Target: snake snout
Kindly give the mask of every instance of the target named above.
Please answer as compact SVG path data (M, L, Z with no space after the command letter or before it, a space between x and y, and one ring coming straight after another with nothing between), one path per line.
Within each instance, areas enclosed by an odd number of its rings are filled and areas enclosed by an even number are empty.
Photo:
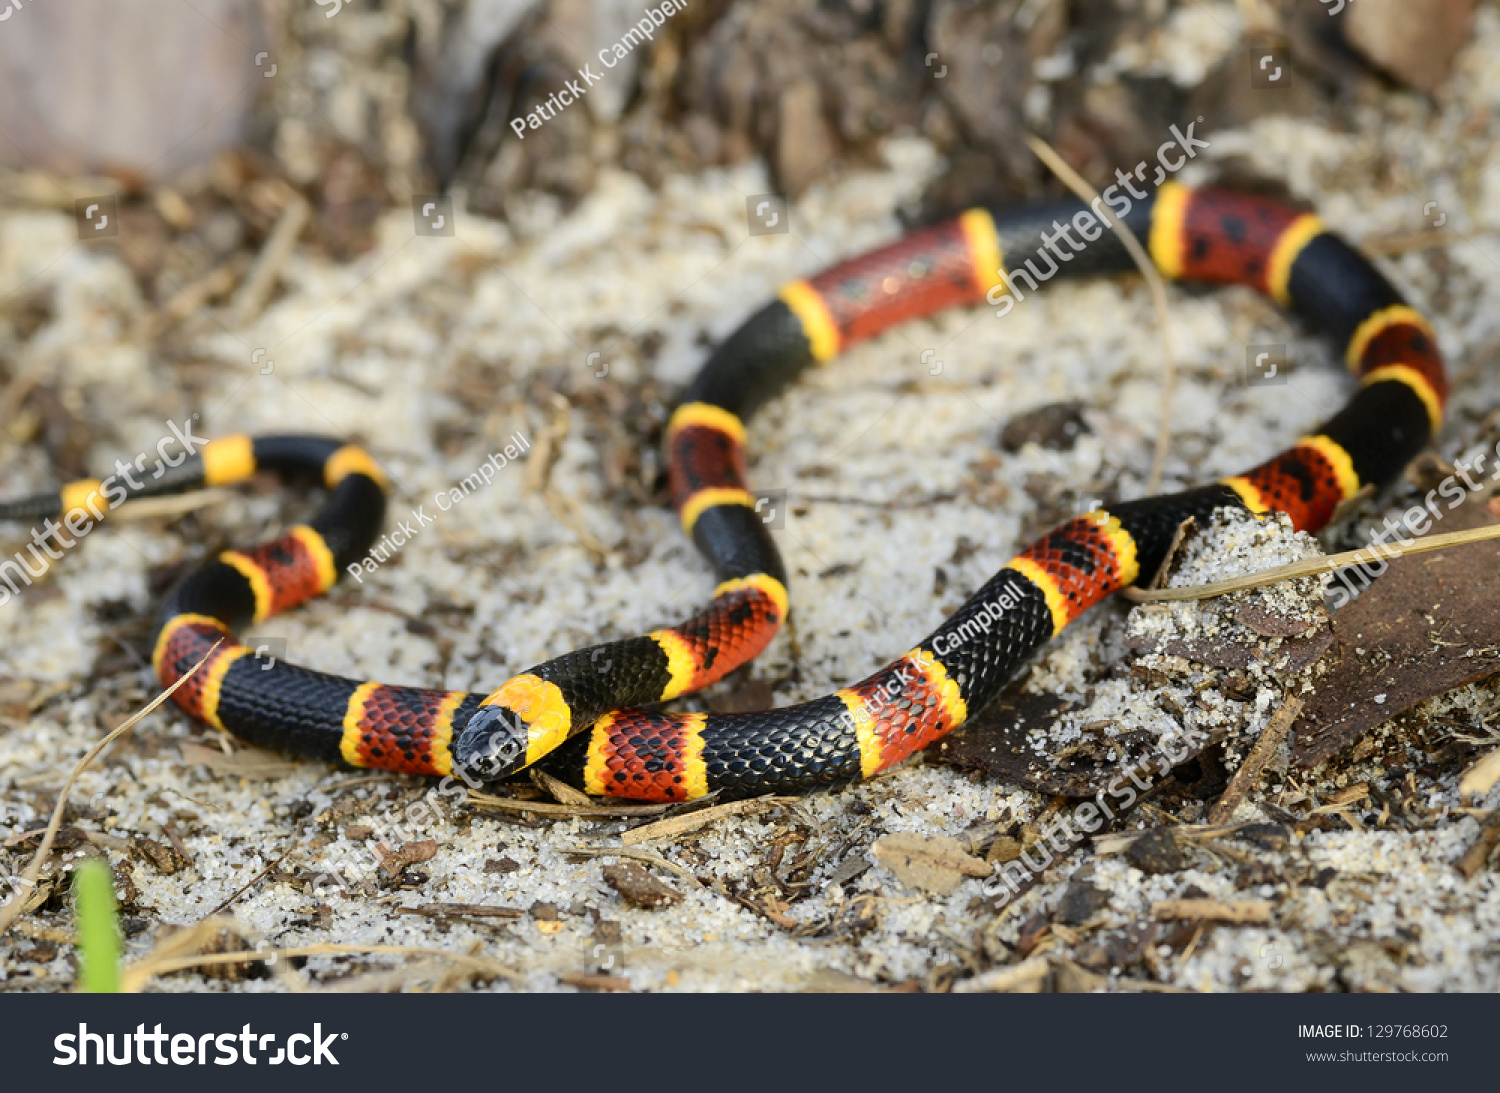
M527 726L514 711L499 705L480 707L460 732L453 746L453 765L456 773L463 773L469 781L491 782L499 781L525 765L528 737Z

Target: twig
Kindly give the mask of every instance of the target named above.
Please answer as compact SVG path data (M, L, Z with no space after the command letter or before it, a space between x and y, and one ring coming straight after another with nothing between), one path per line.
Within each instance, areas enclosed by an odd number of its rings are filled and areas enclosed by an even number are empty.
M663 856L652 851L627 847L573 847L563 851L566 856L587 857L607 857L611 856L639 861L666 869L701 889L703 884L692 871L667 859Z
M243 254L236 254L231 260L217 267L201 278L178 291L153 315L147 321L146 330L148 340L157 338L212 300L227 293L233 288L245 264Z
M1245 823L1228 822L1230 823L1174 826L1169 829L1173 838L1178 841L1184 841L1196 844L1215 841L1225 836L1231 835L1245 827ZM1100 856L1109 856L1121 853L1138 840L1161 829L1147 829L1122 832L1112 832L1093 837L1095 853Z
M223 912L241 896L267 875L288 856L297 844L295 840L278 857L253 877L249 881L210 912L204 918L210 918Z
M585 526L575 500L561 492L552 480L552 471L562 452L562 444L569 434L571 404L563 395L554 393L551 401L553 410L552 420L537 433L535 450L528 460L523 482L525 492L539 494L560 523L572 532L584 548L598 560L603 560L609 551Z
M176 827L171 821L166 821L161 826L162 830L175 850L190 866L194 864L194 858L189 849L186 845Z
M586 806L566 805L543 801L528 801L491 795L470 789L468 797L470 804L479 808L518 812L529 812L544 816L580 817L589 818L637 818L658 815L677 806L673 804L630 806Z
M1047 143L1034 135L1028 135L1027 142L1032 151L1082 200L1100 215L1121 240L1147 282L1158 318L1163 348L1162 389L1160 399L1160 419L1151 469L1147 479L1146 494L1158 494L1171 439L1171 412L1176 383L1176 368L1170 332L1166 287L1154 264L1134 236L1102 201L1099 194Z
M1460 796L1466 799L1473 800L1483 796L1500 780L1500 749L1491 752L1464 773L1459 784Z
M550 795L557 803L577 807L593 807L593 801L583 792L534 766L530 771L531 779L537 787Z
M232 495L230 491L220 488L209 488L171 496L135 499L124 503L111 517L112 522L127 522L159 517L170 517L193 511L226 501Z
M1236 924L1262 925L1271 922L1271 903L1247 900L1225 901L1207 898L1166 899L1153 904L1151 909L1154 918L1160 921L1185 920L1215 921Z
M956 982L953 987L953 993L1042 993L1051 972L1051 965L1045 955L1034 955L1020 964L993 969L974 977Z
M757 813L778 804L787 803L796 799L787 797L766 796L749 800L736 801L680 816L673 817L626 831L621 836L622 843L628 846L651 840L676 837L695 831L721 818Z
M1438 229L1418 232L1369 237L1360 241L1360 249L1371 255L1388 257L1410 252L1459 245L1490 233L1460 234L1447 229Z
M465 903L431 903L412 907L399 907L395 909L397 914L437 918L494 918L512 920L523 918L526 913L520 909L496 905L485 905Z
M1500 524L1375 546L1325 557L1305 560L1222 581L1192 587L1149 590L1132 587L1123 589L1120 594L1135 603L1201 600L1246 589L1341 569L1354 567L1476 542L1500 538Z
M278 959L327 955L360 954L426 956L446 959L492 977L505 978L514 984L522 983L522 975L514 969L490 959L431 948L403 946L322 943L312 945L260 951L203 954L154 960L150 955L127 968L122 978L121 989L124 993L135 993L154 977L195 967L251 962L266 962Z
M1482 870L1496 847L1500 842L1500 809L1487 817L1481 826L1479 837L1471 844L1454 864L1461 874L1467 879L1471 879Z
M114 193L120 188L118 180L105 176L63 177L39 170L2 170L0 174L0 196L21 205L72 213L76 199Z
M156 709L203 666L222 643L222 638L187 672L172 685L97 743L76 765L62 788L45 834L31 863L20 877L28 890L34 886L61 824L62 815L70 792L79 774L111 743ZM22 912L25 900L16 895L6 906L0 909L0 936L4 935Z
M629 992L633 989L628 978L604 974L567 973L559 977L559 983L584 990L619 992Z
M541 493L548 487L552 470L561 453L561 445L569 433L569 412L571 405L563 395L554 393L551 402L553 412L552 419L535 433L535 449L527 460L523 481L523 488L526 493Z
M235 326L242 326L261 312L283 267L290 256L310 212L307 201L294 191L288 190L287 202L245 280L234 295L231 309Z
M1293 697L1288 699L1271 718L1222 795L1211 810L1208 820L1209 825L1225 824L1256 784L1271 758L1275 755L1287 738L1293 723L1302 711L1304 704L1300 698Z

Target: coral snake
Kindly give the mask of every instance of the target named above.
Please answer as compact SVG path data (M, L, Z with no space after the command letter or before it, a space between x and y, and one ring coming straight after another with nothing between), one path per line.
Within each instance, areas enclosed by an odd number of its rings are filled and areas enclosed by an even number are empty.
M901 322L982 300L1008 311L1017 280L1126 272L1134 268L1123 244L1084 203L1073 200L992 211L976 209L785 287L720 345L692 382L665 433L672 497L683 526L718 574L711 604L678 626L565 654L517 675L487 695L349 680L282 662L261 663L233 633L326 591L372 544L382 524L388 486L374 460L360 448L311 436L230 437L212 441L170 474L132 494L243 482L259 470L318 475L329 497L313 521L251 551L226 551L189 575L166 599L152 661L162 684L170 685L221 641L200 672L173 696L186 712L254 744L327 761L489 783L538 761L591 793L655 801L793 791L867 778L928 746L991 701L1026 659L1089 607L1161 566L1179 524L1222 507L1285 512L1297 529L1316 530L1364 486L1390 483L1438 430L1447 381L1432 329L1374 267L1312 215L1265 196L1167 183L1119 212L1167 279L1254 286L1331 337L1361 384L1349 404L1320 429L1255 469L1185 492L1111 505L1060 525L1005 565L932 634L876 674L830 695L776 710L728 714L676 713L640 709L704 688L761 653L788 612L785 571L745 481L745 422L807 367ZM0 508L0 518L101 512L100 482L89 480ZM1056 247L1059 230L1071 227L1089 242L1079 251Z

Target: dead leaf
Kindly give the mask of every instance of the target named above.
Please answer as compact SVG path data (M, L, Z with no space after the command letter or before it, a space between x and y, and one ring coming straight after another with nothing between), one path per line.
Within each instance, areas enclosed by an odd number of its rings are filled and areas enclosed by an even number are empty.
M656 878L640 865L628 861L604 866L602 871L604 880L632 905L645 909L658 909L679 902L683 897L676 891Z
M171 875L186 867L189 863L175 848L143 836L133 836L130 841L132 850L139 859L150 863L158 873Z
M957 840L945 836L926 838L906 831L883 836L873 844L872 852L879 863L889 869L906 885L936 895L947 895L955 889L964 877L988 877L992 869L987 862L967 854Z
M992 863L1004 864L1019 859L1024 849L1023 845L1019 840L1006 836L1000 836L995 839L986 854L986 860Z
M801 925L799 921L784 913L791 906L784 902L773 899L768 899L754 905L757 910L773 923L786 929L793 929Z
M1476 0L1360 0L1350 5L1345 25L1346 36L1351 45L1374 64L1409 86L1428 92L1435 90L1447 78L1453 58L1468 37Z
M1068 451L1074 447L1079 437L1091 432L1083 414L1084 404L1077 401L1067 401L1047 405L1022 413L1010 419L1000 433L1000 444L1003 450L1013 454L1018 452L1028 443L1034 443L1045 450Z
M1271 611L1263 602L1247 601L1240 605L1235 614L1236 620L1259 635L1266 637L1294 637L1306 634L1317 626L1317 620L1301 617L1290 617Z
M436 856L439 847L435 839L404 843L394 851L387 850L382 843L377 848L381 854L380 866L390 877L398 876L407 866L430 860Z

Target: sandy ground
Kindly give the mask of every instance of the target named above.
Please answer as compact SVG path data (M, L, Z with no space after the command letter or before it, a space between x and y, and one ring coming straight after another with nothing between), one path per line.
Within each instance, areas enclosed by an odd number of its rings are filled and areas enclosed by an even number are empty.
M916 981L934 987L1040 953L1096 969L1093 986L1146 981L1193 990L1493 990L1500 986L1500 886L1490 870L1466 881L1451 865L1479 832L1459 803L1456 767L1422 781L1430 823L1410 829L1315 829L1274 851L1236 842L1233 856L1194 848L1184 869L1155 875L1088 845L1059 858L1033 889L998 911L973 877L941 896L906 886L868 850L884 834L954 835L1024 826L1047 807L1046 797L919 759L868 785L808 796L645 848L677 866L657 873L685 897L667 910L633 910L601 878L610 857L569 852L616 847L625 822L480 811L444 798L409 815L428 788L416 780L294 763L255 771L202 761L221 742L174 711L154 713L78 782L76 828L99 837L58 856L105 852L121 877L130 959L204 916L291 848L229 911L248 945L376 944L481 952L514 973L478 981L483 989L568 990L562 976L606 972L641 990L872 989ZM395 517L455 485L518 431L534 440L564 419L570 426L548 488L573 514L566 527L515 464L437 519L373 576L261 629L300 664L385 682L484 689L566 648L680 619L706 597L712 578L662 505L647 501L656 455L620 469L607 441L645 437L672 392L719 339L784 282L896 236L893 211L936 167L924 142L891 140L883 166L816 187L791 210L791 233L749 237L745 199L771 188L756 168L675 178L658 194L618 173L566 219L541 203L513 230L460 214L456 238L415 238L409 211L390 213L376 251L344 267L293 257L284 294L248 328L205 333L199 368L160 370L142 345L134 281L114 256L78 245L68 216L11 212L0 218L0 292L50 287L56 313L27 351L55 372L85 420L109 424L92 451L98 467L155 447L171 419L210 433L302 430L364 437L392 474ZM792 577L794 622L750 671L782 704L822 694L903 652L1017 550L1036 526L1039 492L1140 496L1161 401L1160 345L1147 293L1134 281L1056 285L1000 319L982 308L911 325L849 352L767 408L752 425L753 483L790 492L780 543ZM307 499L249 491L177 522L116 523L89 537L38 591L0 609L0 686L8 703L0 739L0 833L42 827L67 768L151 692L150 678L121 658L121 626L150 614L152 569L201 557L208 543L252 543L306 510ZM1438 106L1397 93L1364 110L1357 136L1286 118L1217 133L1190 183L1232 154L1279 178L1353 240L1421 230L1428 200L1463 234L1500 230L1500 160L1491 113L1500 100L1500 17L1489 7ZM1171 295L1180 373L1166 486L1187 485L1254 464L1338 408L1350 388L1329 352L1247 292ZM1483 236L1381 262L1434 321L1458 381L1441 454L1463 454L1500 398L1500 373L1468 366L1499 331L1500 246ZM182 973L154 981L162 991L454 986L441 959L339 955L231 983ZM1148 921L1152 902L1187 895L1270 900L1272 923L1159 936L1123 981L1088 946ZM0 945L3 989L66 990L74 965L57 899ZM1070 631L1037 664L1031 687L1080 696L1091 661L1124 661L1125 606L1108 605ZM1068 398L1087 402L1096 428L1070 451L997 452L997 431L1017 413ZM1377 758L1332 765L1272 792L1306 810L1339 785L1383 777ZM1287 387L1247 389L1241 381L1245 344L1290 342L1298 365ZM435 840L437 853L392 884L373 869L368 847L399 822L388 842ZM1232 38L1186 22L1155 56L1121 59L1139 69L1231 46ZM1091 914L1070 918L1035 950L1024 939L1082 878L1107 895ZM38 451L6 441L7 495L52 484ZM398 912L436 902L520 908L520 919L438 920ZM1495 696L1472 687L1429 706L1476 727ZM119 840L167 842L168 824L192 859L172 872ZM310 878L347 859L366 865L351 890L319 889ZM1257 549L1261 566L1309 549L1283 538ZM33 840L0 854L0 871L17 873ZM1294 859L1302 877L1336 870L1322 885L1276 878ZM1261 702L1236 729L1254 735L1270 712ZM547 392L560 387L575 406L562 420ZM1262 791L1239 817L1267 819ZM1257 861L1272 879L1244 886Z

